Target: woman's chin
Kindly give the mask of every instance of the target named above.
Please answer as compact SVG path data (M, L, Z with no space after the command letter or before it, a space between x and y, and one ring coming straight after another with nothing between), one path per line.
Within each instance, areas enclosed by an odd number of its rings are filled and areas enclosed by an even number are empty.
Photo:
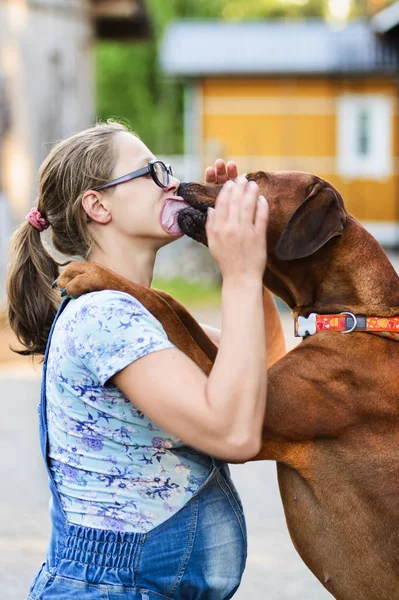
M178 234L173 234L173 235L162 229L161 236L157 237L158 247L161 248L177 240L182 238L185 234L182 232Z

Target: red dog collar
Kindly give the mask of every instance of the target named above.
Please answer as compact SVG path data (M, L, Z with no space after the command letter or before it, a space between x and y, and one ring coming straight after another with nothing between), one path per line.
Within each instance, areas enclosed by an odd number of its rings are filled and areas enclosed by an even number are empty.
M393 335L396 338L399 333L399 316L391 317L379 317L360 315L355 315L349 312L345 312L338 314L320 315L312 312L307 318L300 316L294 319L295 325L295 337L306 337L324 331L337 331L345 334L354 331L361 331L373 333L386 332Z

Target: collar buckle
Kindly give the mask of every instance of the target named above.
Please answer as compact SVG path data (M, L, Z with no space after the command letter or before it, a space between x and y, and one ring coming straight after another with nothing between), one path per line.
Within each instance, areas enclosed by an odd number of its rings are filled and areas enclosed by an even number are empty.
M339 313L342 314L350 316L353 320L353 325L348 329L344 331L340 331L340 333L345 334L346 334L350 333L356 329L358 324L357 319L357 318L353 313L346 311Z
M311 313L307 318L300 316L297 319L297 329L295 333L296 337L305 337L316 334L316 321L317 313Z

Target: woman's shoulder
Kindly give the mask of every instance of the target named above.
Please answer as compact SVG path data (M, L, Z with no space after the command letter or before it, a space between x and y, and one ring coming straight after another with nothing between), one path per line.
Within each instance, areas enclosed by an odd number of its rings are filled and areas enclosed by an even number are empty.
M101 290L103 291L90 292L82 295L78 298L73 298L69 303L70 312L74 312L82 318L86 318L98 313L111 314L118 315L126 311L138 313L142 313L146 315L153 316L144 306L140 301L129 294L124 292L113 290Z
M73 349L73 357L78 357L88 370L96 376L102 386L116 373L139 358L154 351L173 347L161 323L136 299L126 293L107 290L85 294L78 298L70 300L61 316L59 328L56 332L57 340L61 340L60 344L66 344Z
M154 328L163 331L162 324L148 310L140 301L129 294L124 292L112 290L102 290L104 291L89 292L75 299L71 299L65 311L66 313L65 317L73 320L76 328L80 325L86 327L100 323L103 325L107 324L110 329L112 325L116 328L137 326L141 324L152 329Z

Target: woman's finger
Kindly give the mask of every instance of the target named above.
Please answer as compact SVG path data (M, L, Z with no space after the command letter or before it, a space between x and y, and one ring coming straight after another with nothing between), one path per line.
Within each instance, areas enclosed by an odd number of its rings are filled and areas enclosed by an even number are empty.
M227 165L223 159L217 159L215 162L215 167L207 167L205 171L205 182L208 184L222 184L229 180L235 180L238 176L238 169L236 163L232 161L228 161Z
M215 163L216 181L217 184L225 183L229 178L228 177L226 165L224 160L222 159L217 159Z
M207 167L205 171L205 182L208 184L212 184L216 183L216 173L214 168L212 167Z
M236 163L232 161L229 161L226 166L227 170L227 175L228 179L236 179L238 176L238 169Z
M214 221L216 210L212 207L208 207L207 212L207 218L205 226L207 232L209 233L209 230L213 228Z
M215 205L215 212L213 222L214 228L219 228L223 226L227 219L229 212L229 207L230 197L234 183L229 180L223 187L217 197Z
M257 232L262 238L266 236L266 231L269 218L269 206L267 201L265 197L261 195L258 200L254 226Z
M241 212L241 216L243 224L249 224L253 225L255 221L255 217L257 209L257 205L259 196L259 188L255 182L249 181L247 188L246 193L242 200Z
M230 225L239 226L241 218L241 207L248 185L248 181L244 178L240 177L236 179L235 184L232 184L228 207L228 215L227 220ZM225 184L226 185L230 184L230 181Z

